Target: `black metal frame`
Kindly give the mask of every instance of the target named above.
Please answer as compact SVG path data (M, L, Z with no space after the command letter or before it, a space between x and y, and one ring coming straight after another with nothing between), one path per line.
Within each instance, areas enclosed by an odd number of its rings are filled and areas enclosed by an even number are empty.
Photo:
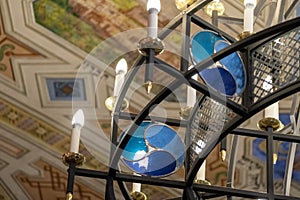
M114 181L118 182L120 190L126 200L132 200L126 187L125 182L134 182L159 186L182 189L183 193L182 199L208 199L221 196L228 196L228 200L232 196L258 199L256 198L288 200L300 200L300 197L294 197L278 195L274 194L273 181L273 141L276 140L300 143L300 138L292 135L274 134L272 130L264 131L256 131L236 128L242 123L258 112L275 102L299 91L300 91L300 79L295 81L272 93L257 102L253 102L251 94L252 84L248 82L242 97L242 103L237 103L233 99L229 99L218 93L209 91L207 87L199 82L191 79L192 76L213 63L234 52L238 51L242 52L246 62L246 67L247 75L250 76L252 68L251 63L251 53L254 49L253 47L285 33L293 29L300 24L300 17L275 26L257 33L239 41L236 40L207 22L194 15L196 11L202 8L212 0L205 0L207 1L196 2L185 11L173 19L162 31L159 36L162 40L166 37L181 24L183 33L189 37L192 22L201 28L213 30L229 40L232 44L227 48L219 52L188 70L188 51L189 40L184 39L182 45L182 55L180 71L153 56L147 58L143 56L138 57L126 79L122 90L117 100L111 126L111 137L112 143L117 147L111 146L111 161L108 172L104 172L78 168L71 164L68 171L68 184L67 192L73 192L74 176L78 176L89 177L106 180L106 190L105 199L110 200L116 199L114 191ZM208 97L232 110L237 116L229 121L222 130L219 137L214 139L211 143L207 145L198 158L194 163L185 162L186 174L185 180L179 181L149 177L143 177L125 174L118 171L118 163L121 156L122 152L135 130L144 120L149 118L150 108L158 104L174 90L183 84L188 84L202 94L202 98L198 98L198 105L192 110L191 117L199 109L204 97ZM228 184L227 187L222 187L203 185L194 182L195 177L198 170L205 159L218 143L230 133L236 137L239 135L264 138L267 142L267 193L263 193L245 190L235 189L232 184ZM121 105L127 91L141 64L147 60L156 65L164 65L160 69L166 72L175 78L173 82L161 90L138 114L134 114L121 111ZM189 137L191 118L186 120L170 119L161 119L159 116L150 118L174 126L186 126L187 132L187 141ZM121 141L117 141L118 123L120 119L132 121L132 124L127 131ZM234 164L230 163L229 176L234 174ZM252 77L247 77L249 81Z

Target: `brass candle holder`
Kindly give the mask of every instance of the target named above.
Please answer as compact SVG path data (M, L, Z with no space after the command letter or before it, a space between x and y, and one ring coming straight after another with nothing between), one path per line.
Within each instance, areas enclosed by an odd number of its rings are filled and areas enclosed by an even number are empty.
M66 200L72 200L73 198L72 192L71 194L70 192L66 194Z
M279 131L283 129L284 127L284 126L281 122L281 121L275 118L271 117L267 117L263 119L261 119L258 123L258 127L260 130L267 131L267 130L270 126L273 130L274 131Z
M130 193L131 198L134 200L147 200L147 196L142 192L138 191L134 191Z
M272 128L274 132L282 130L284 127L284 126L281 121L275 118L271 117L267 117L265 118L260 120L257 125L260 130L267 131L268 128ZM277 153L273 153L273 164L276 164L278 158L278 154Z
M62 160L65 165L68 166L72 163L75 163L75 166L79 166L83 165L84 161L85 163L85 158L83 154L76 152L67 152L62 155Z
M196 179L195 182L196 183L206 185L211 185L211 183L207 180Z
M67 166L69 166L69 170L74 170L75 166L82 166L85 161L85 156L83 154L76 152L67 152L62 155L62 159L63 163ZM73 198L73 193L70 191L73 191L73 189L70 189L68 193L67 191L66 198L66 200L72 200ZM74 177L71 176L69 171L69 177L67 178L72 180L71 182L75 181L74 180ZM68 186L66 187L70 188L69 187L73 188L73 183L70 184L68 181Z
M238 35L238 39L240 40L248 37L253 34L255 33L248 31L244 31Z

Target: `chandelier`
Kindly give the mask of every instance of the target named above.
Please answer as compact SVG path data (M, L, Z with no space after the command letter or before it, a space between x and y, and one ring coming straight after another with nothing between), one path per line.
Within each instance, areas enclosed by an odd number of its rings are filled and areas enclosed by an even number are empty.
M68 166L67 199L73 199L73 188L75 176L89 177L106 180L105 199L110 200L116 199L115 192L117 182L124 199L147 199L147 195L141 190L141 184L147 184L162 187L176 188L182 190L182 196L175 199L211 199L222 197L229 199L236 197L254 199L300 199L300 198L288 196L291 184L292 164L295 158L295 144L300 142L299 134L299 113L294 114L294 121L289 129L283 127L282 123L278 120L278 101L286 97L297 93L300 89L300 36L299 17L271 27L253 34L255 0L244 0L244 31L239 36L239 41L217 28L219 19L224 12L224 5L220 0L190 1L175 0L176 6L182 11L158 34L158 14L161 9L160 0L147 0L148 21L147 36L138 42L137 49L140 54L128 73L126 59L120 59L116 67L116 72L113 96L109 97L105 102L105 106L112 112L110 162L108 172L85 169L80 167L85 161L85 156L79 153L80 132L84 124L84 114L82 110L78 110L74 115L72 122L72 129L70 150L63 155L63 162ZM266 139L267 192L235 189L233 183L237 149L236 145L239 136L256 137ZM141 66L144 65L144 85L147 95L158 86L154 83L153 70L158 69L172 77L172 81L167 85L162 86L152 99L136 115L127 111L131 102L126 98L126 94ZM218 143L220 146L222 161L229 157L229 165L226 188L215 186L206 180L205 167L206 158ZM274 164L277 160L276 143L285 141L293 142L290 148L289 160L284 181L285 192L282 196L274 193ZM186 100L180 111L180 119L152 115L152 110L182 85L186 87ZM166 45L164 39L180 25L182 26L180 70L159 59L159 55L164 53ZM265 108L265 118L259 121L258 130L241 129L236 127ZM203 8L212 19L211 24L198 17L195 13ZM184 180L174 180L166 178L184 168ZM231 154L227 156L226 137L229 133L233 135ZM120 120L128 121L130 125L120 132L118 125ZM295 94L292 109L299 110L298 100ZM201 30L191 35L191 25L198 27ZM119 165L125 166L132 173L123 173ZM125 181L133 184L132 191L128 191ZM184 130L184 135L178 134L178 126ZM288 132L293 134L279 134Z

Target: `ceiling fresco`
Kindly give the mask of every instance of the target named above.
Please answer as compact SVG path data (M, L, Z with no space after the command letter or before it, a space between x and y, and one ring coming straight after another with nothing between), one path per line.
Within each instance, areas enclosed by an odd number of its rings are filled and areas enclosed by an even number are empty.
M82 108L86 115L86 124L82 131L82 141L79 151L86 156L86 162L83 167L91 169L107 170L108 149L111 118L111 114L104 106L105 99L113 94L114 74L114 67L118 59L123 56L127 58L130 67L138 55L136 48L137 42L144 36L147 23L147 14L145 10L145 1L139 0L0 0L0 7L0 196L2 200L20 200L65 199L67 168L61 161L61 155L68 151L70 141L71 121L75 109ZM236 188L264 189L266 180L265 176L266 168L264 158L265 146L254 138L242 138L239 144L243 150L239 153L235 181ZM214 185L226 186L228 160L222 163L218 146L207 159L207 179ZM104 199L105 182L100 180L76 178L75 191L75 199ZM133 103L129 109L134 113L139 111L145 102L149 102L157 91L147 95L140 83L143 78L139 78L130 98ZM173 198L181 195L180 191L146 185L143 185L143 190L150 200ZM166 52L159 56L167 63L179 67L179 58L176 54L181 42L181 37L175 34L170 37L170 48L175 52ZM172 1L162 0L162 12L158 16L160 29L179 13ZM165 103L163 109L168 110L169 114L179 118L178 103L186 96L182 95L182 88ZM241 1L224 0L227 11L226 16L242 17L243 5ZM280 144L279 152L278 175L276 191L282 192L282 172L286 151L286 144ZM220 28L234 37L243 30L241 24L220 23ZM265 27L267 13L262 12L255 26L257 31ZM294 177L292 190L292 194L300 196L300 180ZM250 119L244 126L256 128L257 119L263 118L260 112L254 119ZM158 72L156 76L157 82L163 85L169 81L163 73ZM290 98L280 104L282 112L289 113ZM130 34L135 33L122 42L117 41L126 30ZM169 178L182 179L184 172L183 168ZM210 23L210 17L202 10L197 14ZM87 59L89 55L101 55L100 62ZM298 161L295 165L295 177L299 177L300 165ZM116 197L122 198L119 190ZM197 31L193 26L192 33ZM126 123L119 126L127 127ZM129 190L132 185L127 183ZM111 48L117 44L118 48Z

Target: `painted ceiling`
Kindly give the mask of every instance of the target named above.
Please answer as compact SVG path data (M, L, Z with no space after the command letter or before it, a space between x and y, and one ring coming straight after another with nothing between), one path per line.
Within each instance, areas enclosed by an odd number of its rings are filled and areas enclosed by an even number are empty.
M61 162L61 155L68 151L70 140L71 118L77 108L83 108L87 122L82 132L81 153L86 156L85 168L107 170L111 114L104 106L105 99L112 95L114 83L114 66L121 57L125 57L130 67L138 55L136 47L137 42L146 35L147 17L144 0L4 0L0 0L0 149L0 199L9 200L22 200L65 199L65 192L67 176L67 167ZM264 163L265 142L243 137L239 145L244 147L239 156L236 175L236 188L264 189L266 167ZM75 189L75 199L104 199L105 181L99 180L76 178ZM213 151L207 161L207 179L213 184L225 186L228 162L221 162L218 148ZM142 85L142 74L137 79L129 97L132 103L129 108L131 112L138 112L155 94L147 95ZM180 34L174 34L169 37L171 51L160 55L160 59L179 68ZM185 98L181 88L175 96L164 102L156 112L164 111L164 115L179 117L179 101ZM144 185L142 190L151 199L164 199L180 196L180 191ZM164 0L159 18L159 28L163 27L179 13L173 2ZM224 15L242 19L243 3L238 0L224 0L226 10ZM254 31L259 31L269 25L273 6L258 13ZM286 144L279 144L281 156L277 167L278 175L276 190L282 191L282 175L286 152ZM231 23L224 20L218 26L223 30L235 38L242 30L242 23ZM169 81L163 73L156 73L155 77L161 86ZM280 103L281 110L284 114L289 112L290 98ZM254 119L250 119L244 126L256 128L257 118L263 118L260 112ZM295 178L293 182L292 193L299 195L300 180ZM196 14L210 22L210 17L202 10ZM176 179L183 178L183 169L170 177ZM128 124L122 121L119 126L124 129ZM299 159L294 168L300 172ZM116 191L121 200L120 191ZM198 31L194 26L192 32Z

